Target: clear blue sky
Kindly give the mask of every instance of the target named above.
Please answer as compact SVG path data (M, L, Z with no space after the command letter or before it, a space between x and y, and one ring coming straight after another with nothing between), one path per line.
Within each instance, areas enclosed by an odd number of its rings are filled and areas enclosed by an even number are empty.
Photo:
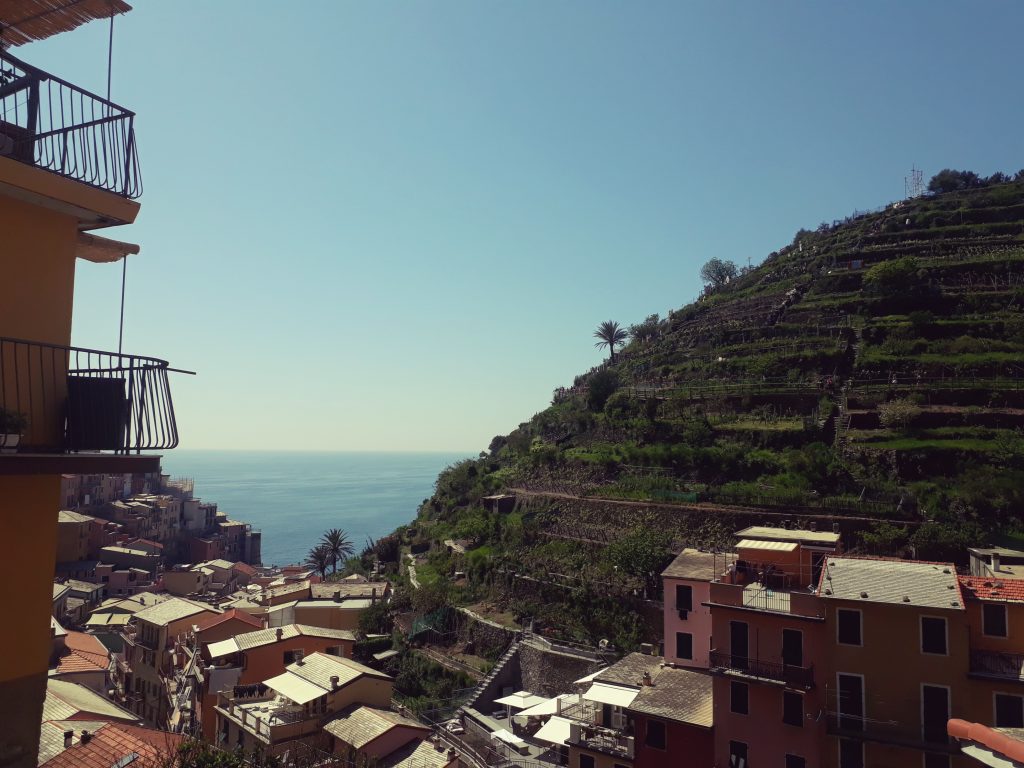
M803 228L900 198L912 162L930 175L946 165L987 174L1024 167L1021 32L1024 6L1016 2L548 2L304 2L137 0L135 11L115 21L113 99L136 112L145 192L137 224L108 234L141 243L142 253L129 261L125 348L200 372L173 382L184 447L477 451L548 404L551 391L601 359L590 333L606 318L626 324L689 302L698 291L698 266L712 256L757 263ZM18 56L99 93L105 89L107 25L101 22L16 51ZM120 267L80 264L73 339L80 344L116 349Z

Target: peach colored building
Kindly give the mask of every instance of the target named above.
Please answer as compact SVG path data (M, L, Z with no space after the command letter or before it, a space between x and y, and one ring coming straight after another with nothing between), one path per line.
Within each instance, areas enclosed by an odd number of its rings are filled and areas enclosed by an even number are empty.
M693 549L684 549L662 573L664 597L664 656L667 661L683 666L707 669L709 665L709 654L711 647L712 626L711 609L707 604L710 599L710 583L721 569L725 568L725 556Z

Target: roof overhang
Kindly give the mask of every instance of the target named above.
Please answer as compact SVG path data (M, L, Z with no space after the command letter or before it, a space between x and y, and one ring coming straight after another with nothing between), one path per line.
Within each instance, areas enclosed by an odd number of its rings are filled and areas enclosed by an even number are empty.
M2 46L15 46L42 39L74 29L93 20L109 18L114 15L124 14L131 10L131 6L122 0L0 0L0 26L2 30Z
M139 245L106 238L84 232L79 232L75 255L79 258L95 263L110 263L115 262L129 255L135 255L139 253L140 249Z

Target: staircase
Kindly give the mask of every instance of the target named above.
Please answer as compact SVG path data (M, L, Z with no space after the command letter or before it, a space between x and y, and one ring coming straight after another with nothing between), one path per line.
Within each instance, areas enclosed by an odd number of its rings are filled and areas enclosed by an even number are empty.
M502 672L505 668L515 656L519 647L520 639L512 642L504 653L478 685L462 708L463 710L467 708L475 708L478 701L485 693L491 684ZM523 631L524 639L528 632Z

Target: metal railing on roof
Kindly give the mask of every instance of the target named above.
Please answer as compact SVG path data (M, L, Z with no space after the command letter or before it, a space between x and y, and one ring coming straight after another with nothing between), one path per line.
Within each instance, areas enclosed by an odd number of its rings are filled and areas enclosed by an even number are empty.
M142 189L134 132L134 113L107 100L28 64L0 49L0 155L132 199L140 197Z

